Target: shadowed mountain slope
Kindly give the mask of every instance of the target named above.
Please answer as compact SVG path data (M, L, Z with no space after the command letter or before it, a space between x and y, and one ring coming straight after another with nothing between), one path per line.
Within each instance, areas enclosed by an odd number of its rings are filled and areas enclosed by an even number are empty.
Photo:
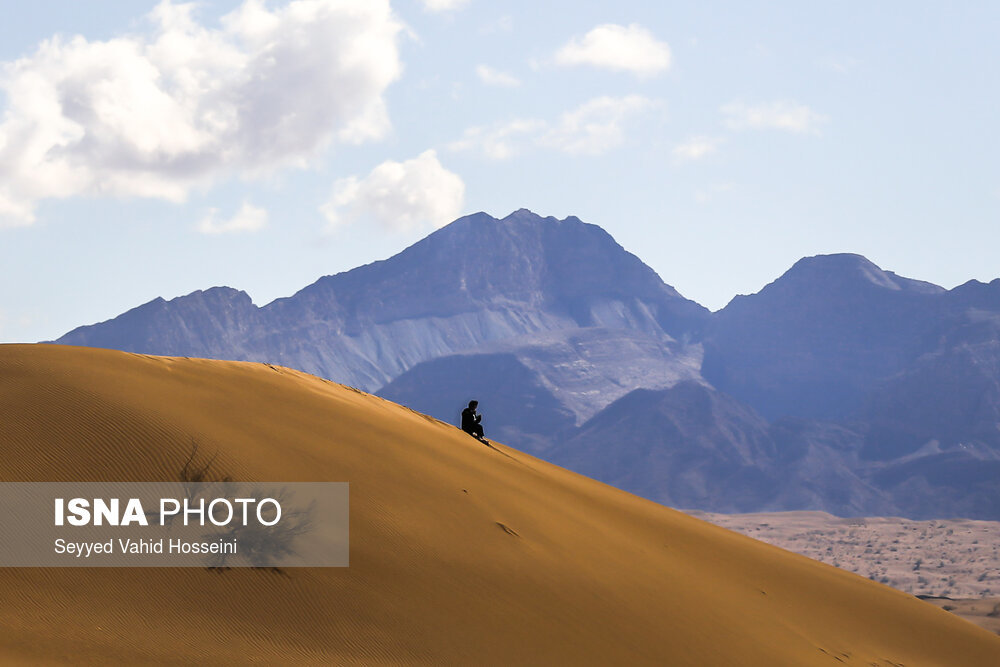
M557 447L545 452L547 459L605 482L674 507L691 508L713 507L714 511L733 512L749 505L773 510L794 507L816 509L850 515L875 510L888 514L897 509L888 497L854 472L861 439L856 433L832 424L789 419L770 424L751 408L702 384L686 381L661 391L637 390L620 399L588 421Z
M468 353L437 358L417 365L378 391L379 395L453 424L469 399L478 398L490 411L485 425L492 436L537 455L609 404L635 389L668 387L680 381L700 379L701 347L629 330L590 327L540 334L486 344Z
M901 370L917 356L942 310L944 289L929 283L903 278L883 270L859 255L841 254L804 258L757 294L737 297L714 316L707 342L703 374L714 386L755 407L766 418L793 416L838 420L859 409L875 383Z

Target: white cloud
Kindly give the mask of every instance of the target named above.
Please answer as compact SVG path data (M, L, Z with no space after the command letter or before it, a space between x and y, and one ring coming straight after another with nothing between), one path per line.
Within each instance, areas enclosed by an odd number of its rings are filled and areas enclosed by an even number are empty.
M511 74L498 70L492 68L486 65L481 64L476 67L476 73L479 78L484 84L488 85L504 87L515 87L521 85L521 81Z
M33 202L27 201L22 197L18 197L12 194L8 195L4 192L7 188L0 184L0 228L6 227L27 226L34 222L34 209ZM4 172L3 166L0 164L0 173ZM4 139L0 134L0 140Z
M768 103L749 105L742 102L732 102L721 107L722 113L726 116L725 123L727 127L738 130L745 129L776 129L799 133L818 133L818 126L826 122L829 118L814 111L805 105L789 101L778 101Z
M468 4L468 0L421 0L422 3L427 11L437 12L450 11L458 9Z
M245 202L231 219L219 221L218 216L219 210L212 207L198 225L198 230L205 234L215 235L231 233L256 231L263 228L267 224L268 214L266 210Z
M556 53L555 60L557 64L570 66L585 65L614 70L625 71L641 76L652 76L668 69L671 63L671 51L667 43L658 40L645 28L637 24L625 26L614 24L603 24L594 28L581 37L574 37Z
M205 27L196 20L194 5L163 1L150 14L151 31L101 41L56 37L43 41L33 54L0 65L0 87L8 102L0 126L0 223L31 222L38 200L82 195L152 197L181 202L192 188L235 175L256 176L287 166L302 166L333 143L358 143L384 136L390 127L382 93L402 72L396 41L402 27L385 0L297 0L270 10L262 0L249 0L221 20L219 27Z
M625 142L626 125L629 120L658 106L655 102L638 94L618 98L605 96L592 99L573 110L565 113L554 122L548 122L538 119L520 119L488 127L479 126L466 129L462 138L450 144L449 149L457 151L477 151L491 159L506 159L518 154L531 146L551 149L573 155L599 155L618 147Z
M627 119L650 108L654 103L640 95L630 95L622 98L615 98L606 96L595 98L585 103L578 108L562 115L557 124L540 138L539 144L574 155L599 155L621 145L625 140L624 124Z
M720 137L696 136L674 147L673 152L674 157L679 161L689 161L698 160L708 156L715 152L723 141Z
M334 184L332 197L321 209L333 228L359 222L372 222L391 231L405 231L426 226L441 227L460 216L463 206L465 185L460 177L442 166L434 150L428 150L413 159L402 162L389 160L378 165L365 178L350 177L337 180Z
M479 151L489 158L497 160L507 159L521 152L525 144L537 139L539 133L547 127L546 122L536 119L518 119L489 127L476 126L466 129L462 138L448 145L450 150L457 151Z

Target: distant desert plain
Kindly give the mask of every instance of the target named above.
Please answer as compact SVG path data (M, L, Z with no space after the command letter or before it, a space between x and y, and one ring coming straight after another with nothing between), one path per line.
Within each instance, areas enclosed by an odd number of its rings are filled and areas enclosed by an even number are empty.
M823 512L802 511L727 515L692 510L689 514L723 527L866 577L922 598L994 632L1000 633L1000 522L958 519L917 521L894 517L839 518Z
M839 518L823 512L782 512L726 515L689 510L691 515L754 538L858 574L917 596L961 598L986 598L1000 595L1000 522L956 519L920 521L889 517Z
M211 474L240 481L341 481L350 483L350 566L342 568L236 569L220 571L195 568L0 568L0 662L26 664L222 664L753 665L1000 665L1000 637L894 588L753 539L580 476L499 444L489 449L455 428L382 399L296 371L268 364L160 357L55 345L1 345L0 358L0 481L176 481L196 441Z

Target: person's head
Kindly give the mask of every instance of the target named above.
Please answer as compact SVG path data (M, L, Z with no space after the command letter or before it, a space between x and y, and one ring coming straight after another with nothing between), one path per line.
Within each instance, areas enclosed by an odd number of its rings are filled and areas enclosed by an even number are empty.
M476 410L474 409L476 409L478 405L478 401L476 400L471 400L468 405L470 409Z

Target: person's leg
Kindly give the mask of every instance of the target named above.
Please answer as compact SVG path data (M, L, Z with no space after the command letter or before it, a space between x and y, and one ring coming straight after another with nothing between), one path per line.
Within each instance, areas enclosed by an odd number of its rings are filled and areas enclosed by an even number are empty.
M483 427L479 424L477 424L473 427L474 431L474 435L479 438L484 438L484 432Z

